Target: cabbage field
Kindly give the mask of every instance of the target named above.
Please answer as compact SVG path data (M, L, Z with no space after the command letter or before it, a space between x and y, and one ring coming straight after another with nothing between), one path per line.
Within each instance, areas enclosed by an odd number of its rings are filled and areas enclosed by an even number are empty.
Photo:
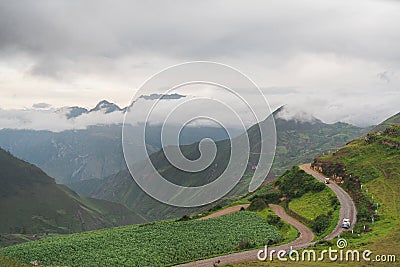
M40 264L66 266L160 266L180 263L226 253L234 252L242 248L258 247L281 240L281 235L275 227L268 224L265 219L255 213L243 211L213 219L199 221L195 220L176 222L160 222L148 225L130 226L88 232L63 236L54 237L4 248L0 249L0 254L16 259L22 262L29 262L37 260Z

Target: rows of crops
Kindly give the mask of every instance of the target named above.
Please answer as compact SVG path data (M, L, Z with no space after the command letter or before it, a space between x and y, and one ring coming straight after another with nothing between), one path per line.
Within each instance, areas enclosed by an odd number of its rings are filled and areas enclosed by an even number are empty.
M271 241L279 240L281 236L275 227L267 224L265 219L255 213L244 211L217 218L203 221L164 222L143 226L130 226L56 237L0 249L0 255L6 255L24 262L38 260L40 264L70 266L159 266L199 259L213 255L232 252L238 249L239 244L244 241L256 246L262 246Z

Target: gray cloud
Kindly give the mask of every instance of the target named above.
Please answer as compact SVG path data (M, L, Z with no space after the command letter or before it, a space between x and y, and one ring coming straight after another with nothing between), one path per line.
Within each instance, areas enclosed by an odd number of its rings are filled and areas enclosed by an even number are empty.
M32 70L34 74L54 75L56 68L73 67L74 63L92 57L101 57L114 59L129 54L137 54L145 52L183 58L209 58L243 55L250 51L260 56L270 58L273 63L284 61L300 52L323 53L330 53L398 63L399 57L397 50L400 34L398 30L399 19L396 15L400 8L398 3L375 1L351 1L336 3L329 1L313 1L291 2L289 6L287 1L256 1L249 3L234 1L202 1L197 3L181 1L173 5L168 1L145 3L141 1L119 1L117 5L111 1L90 1L72 2L65 0L26 1L2 1L0 11L0 29L1 35L0 46L3 52L22 51L34 54L38 59Z
M384 82L389 83L391 79L392 73L388 71L384 71L379 73L378 72L377 77Z
M46 109L51 107L51 105L46 103L36 103L32 105L32 108L37 109Z
M90 125L113 124L121 124L123 121L123 116L122 112L114 112L106 114L102 111L93 112L85 114L73 119L68 119L66 115L69 111L67 109L53 110L4 110L0 109L0 129L19 129L42 130L46 130L56 132L60 132L65 130L78 129L85 129Z
M27 105L43 100L54 105L80 105L87 106L103 98L118 102L122 106L126 105L132 94L131 88L136 88L151 75L169 65L192 60L207 60L223 62L237 67L255 80L275 105L290 104L292 98L301 100L293 104L308 111L317 112L323 120L345 120L359 124L366 124L365 117L371 122L383 119L387 114L396 112L398 108L386 95L399 100L400 77L389 73L400 73L400 54L398 48L400 44L400 4L395 1L363 0L341 1L310 0L300 1L205 1L117 1L79 1L57 0L31 1L27 0L17 1L0 1L0 58L7 66L0 65L0 106ZM335 105L341 104L342 110L333 112L329 106L320 106L319 101L328 99ZM374 121L367 111L371 109L377 111ZM359 105L369 108L353 111L353 106ZM389 99L388 103L381 103L381 99ZM351 117L345 116L346 112L352 113Z

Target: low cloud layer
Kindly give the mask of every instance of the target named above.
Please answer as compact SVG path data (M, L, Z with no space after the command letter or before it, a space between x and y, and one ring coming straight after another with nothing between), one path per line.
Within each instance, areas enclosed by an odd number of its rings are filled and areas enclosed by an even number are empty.
M123 112L114 112L106 114L102 111L98 111L87 114L83 114L77 118L67 119L66 114L70 111L66 110L56 110L52 109L48 110L4 110L0 109L0 129L18 129L41 130L46 130L56 132L60 132L65 130L80 129L86 129L89 125L110 124L121 124L123 121Z
M33 103L32 108L37 109L47 109L51 107L51 105L46 103L37 103L35 104L34 105Z

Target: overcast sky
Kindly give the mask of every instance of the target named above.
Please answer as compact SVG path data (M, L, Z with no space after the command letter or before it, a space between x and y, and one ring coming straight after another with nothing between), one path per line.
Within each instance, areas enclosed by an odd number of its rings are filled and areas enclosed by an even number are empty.
M246 74L261 88L273 108L287 103L293 110L309 112L327 122L344 121L359 125L375 124L400 111L400 1L381 0L339 1L326 0L296 1L156 1L19 1L0 1L0 109L13 109L51 106L56 107L78 105L92 108L101 98L113 101L122 106L126 106L137 89L147 78L166 67L187 61L200 60L216 61L233 66Z

